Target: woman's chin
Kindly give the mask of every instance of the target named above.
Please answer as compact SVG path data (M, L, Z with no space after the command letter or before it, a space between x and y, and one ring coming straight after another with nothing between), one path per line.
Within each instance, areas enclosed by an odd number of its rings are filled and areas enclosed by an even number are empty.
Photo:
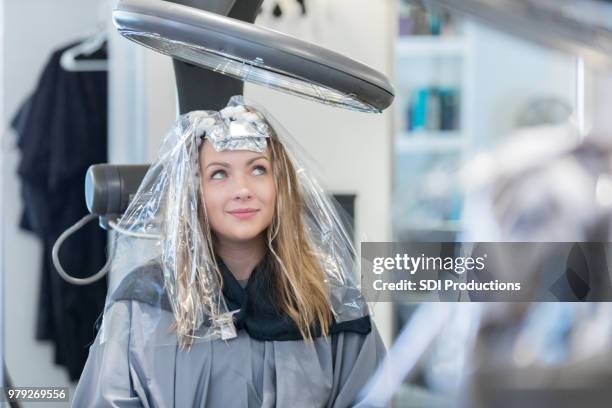
M224 238L228 241L239 243L244 242L248 242L253 240L257 238L261 235L261 231L258 229L238 229L227 233L226 236L224 233Z

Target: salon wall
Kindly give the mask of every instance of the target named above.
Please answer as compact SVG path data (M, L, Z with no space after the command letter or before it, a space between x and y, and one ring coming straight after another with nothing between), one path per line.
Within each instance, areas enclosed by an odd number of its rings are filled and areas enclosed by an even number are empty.
M356 206L355 235L358 241L384 241L390 239L390 222L389 211L391 191L391 137L389 112L381 115L359 113L326 106L252 85L246 85L245 95L266 106L304 147L318 165L330 191L334 193L348 193L357 195ZM141 162L153 159L161 138L171 125L175 113L174 80L169 59L131 44L119 38L114 40L111 53L129 55L133 62L128 69L117 70L111 85L111 160L115 162ZM257 23L337 51L390 75L392 64L392 49L395 2L390 0L329 0L307 1L308 13L306 17L301 16L296 1L280 1L284 13L281 19L272 18L271 9L275 2L266 0ZM376 310L376 322L386 342L391 340L390 309L388 304L378 304ZM136 102L124 100L125 86L131 84L136 80L143 81L144 85L138 87ZM144 117L144 125L135 130L130 117ZM128 134L133 143L121 136ZM122 64L118 60L110 64Z
M4 57L0 69L2 73L2 122L1 145L2 151L1 170L3 179L2 192L2 230L0 268L4 276L3 306L4 310L4 350L8 369L14 384L21 386L70 386L66 371L53 363L53 349L50 343L36 342L34 335L39 286L41 247L33 235L21 231L18 227L18 221L21 214L22 204L19 192L19 182L15 174L18 156L15 146L15 134L8 129L10 120L26 97L34 88L44 65L53 50L67 43L90 33L95 29L99 16L99 0L5 0L1 3L4 10L1 22L2 36L1 49Z
M472 82L473 96L470 121L476 147L480 149L490 148L517 129L516 121L520 111L525 109L528 102L538 98L549 98L563 101L571 107L575 107L576 87L576 59L571 55L547 48L476 22L470 21L466 26L466 30L472 40L473 65L470 71L470 78Z

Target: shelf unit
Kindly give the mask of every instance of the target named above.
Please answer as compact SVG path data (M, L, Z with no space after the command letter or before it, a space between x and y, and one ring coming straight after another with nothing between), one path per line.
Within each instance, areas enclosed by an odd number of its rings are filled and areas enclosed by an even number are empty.
M470 69L470 38L464 34L455 36L420 36L398 37L395 46L395 54L397 97L395 116L394 161L396 165L394 172L394 189L411 182L419 183L419 171L423 174L427 172L427 166L436 162L436 158L448 160L449 156L456 156L459 163L469 150L471 129L467 112L470 104L471 88L467 73ZM452 86L459 90L459 129L450 131L430 130L407 131L402 119L407 115L406 110L411 90L416 87L433 85ZM442 217L438 220L424 222L415 216L413 220L408 214L406 219L396 220L394 234L397 238L407 231L422 231L460 233L462 226L462 220ZM424 168L407 170L400 168L402 163L423 162ZM441 78L440 72L452 74L453 78ZM452 211L453 216L458 212ZM403 203L394 203L401 206Z

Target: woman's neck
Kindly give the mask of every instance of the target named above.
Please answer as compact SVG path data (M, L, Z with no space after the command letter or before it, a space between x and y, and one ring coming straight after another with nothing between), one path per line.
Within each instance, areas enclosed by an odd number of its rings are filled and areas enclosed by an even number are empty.
M222 260L237 280L245 280L249 278L251 273L255 267L260 263L264 256L266 251L266 246L262 235L260 235L252 240L243 242L227 241L219 238L217 242L216 249L217 254Z

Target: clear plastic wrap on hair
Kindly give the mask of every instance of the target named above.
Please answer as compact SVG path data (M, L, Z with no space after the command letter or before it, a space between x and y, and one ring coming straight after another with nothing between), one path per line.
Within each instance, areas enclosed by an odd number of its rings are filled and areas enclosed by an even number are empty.
M333 199L324 189L318 180L323 179L315 172L317 167L299 144L282 125L262 107L255 105L258 110L263 113L281 143L284 147L297 175L301 195L304 202L304 219L306 226L307 236L326 273L332 311L337 322L347 321L359 318L369 314L368 307L362 296L355 278L359 273L359 267L357 254L353 241L334 204Z
M204 129L221 121L218 112L193 112L180 117L163 142L156 162L151 166L133 199L115 228L117 235L115 259L111 268L112 273L128 273L113 293L112 301L125 300L125 296L138 296L137 299L156 307L163 307L164 290L171 310L182 324L175 328L179 336L195 335L197 329L202 337L222 332L222 327L217 324L228 311L221 292L221 283L215 271L214 261L200 227L199 215L198 140ZM163 281L156 275L160 270ZM152 319L154 325L159 319Z
M163 141L157 159L150 168L128 208L114 227L116 236L115 257L111 266L111 275L123 276L117 285L112 284L106 310L121 300L139 300L139 307L147 308L148 322L137 322L144 336L154 336L160 333L159 324L180 338L188 337L196 341L212 339L226 339L237 336L232 317L236 310L229 310L222 292L222 278L213 248L212 233L206 219L199 173L199 149L203 140L209 141L216 150L246 150L261 152L271 148L271 142L285 150L284 160L288 160L295 171L297 185L289 185L289 200L302 201L301 211L307 243L321 265L329 293L329 301L335 321L342 322L369 315L368 307L352 277L357 271L357 259L354 245L339 216L332 200L316 179L304 153L281 125L262 109L245 103L242 97L232 97L227 107L220 111L194 111L180 117ZM101 340L108 338L104 323L102 327ZM267 235L274 238L274 230ZM276 181L282 175L275 174Z

